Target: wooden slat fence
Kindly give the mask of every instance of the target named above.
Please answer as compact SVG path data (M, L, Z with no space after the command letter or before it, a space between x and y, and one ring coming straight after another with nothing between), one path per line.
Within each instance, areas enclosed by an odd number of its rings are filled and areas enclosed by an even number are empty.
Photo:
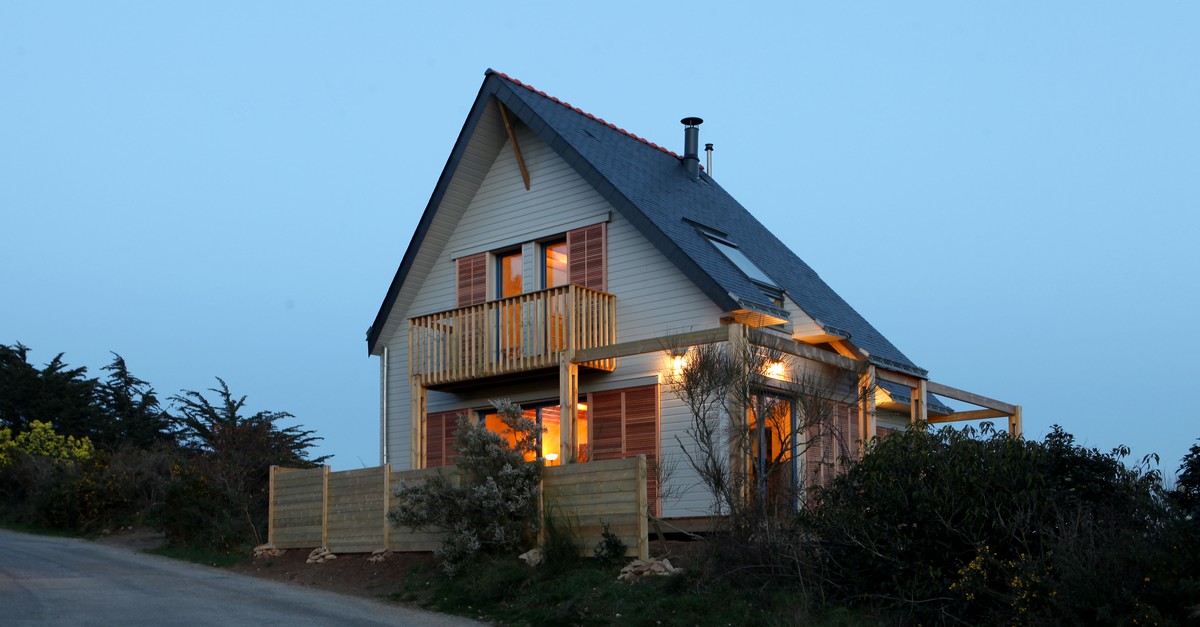
M269 541L281 549L325 546L335 553L368 552L385 547L398 552L431 551L441 545L444 536L441 532L417 532L391 525L386 514L394 503L393 488L404 482L423 481L435 473L451 473L453 482L459 480L454 466L410 471L393 471L390 466L332 472L327 467L304 470L272 467L270 480ZM625 459L574 464L546 468L543 474L542 507L552 515L576 527L578 537L586 554L600 541L604 523L627 544L630 556L648 557L646 506L646 459L639 456Z
M602 538L604 523L626 543L629 555L644 559L648 557L646 508L647 504L647 469L645 455L630 458L565 465L546 468L543 475L542 494L542 506L546 513L574 526L582 546L588 554Z

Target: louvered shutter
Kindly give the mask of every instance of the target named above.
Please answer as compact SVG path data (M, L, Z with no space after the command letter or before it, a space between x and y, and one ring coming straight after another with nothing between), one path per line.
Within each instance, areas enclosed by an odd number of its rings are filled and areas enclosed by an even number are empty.
M596 460L620 459L624 456L623 391L594 392L591 400L592 440L592 458Z
M569 274L570 283L601 291L607 291L606 261L606 223L600 223L567 232Z
M658 487L653 474L658 461L659 429L658 386L653 385L605 392L593 393L591 398L593 455L595 460L618 459L640 455L646 455L649 473L647 484L647 498L657 516L659 509L657 498Z
M455 439L454 435L457 425L457 412L450 411L429 413L426 418L426 467L430 468L450 465L457 455L454 449Z
M457 307L465 307L485 302L487 291L487 252L473 255L457 259Z
M810 442L805 457L809 485L827 487L831 485L835 476L844 470L841 461L843 457L852 457L853 451L849 447L860 438L858 424L857 410L847 404L839 403L835 406L830 425L820 426L815 425L810 428Z

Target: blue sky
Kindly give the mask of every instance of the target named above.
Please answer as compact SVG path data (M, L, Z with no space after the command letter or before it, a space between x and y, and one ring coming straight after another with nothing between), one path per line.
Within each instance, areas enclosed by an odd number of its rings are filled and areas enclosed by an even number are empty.
M1125 442L1138 456L1157 451L1169 473L1200 434L1190 357L1200 352L1195 316L1200 258L1191 242L1200 231L1200 5L1192 3L669 3L547 3L55 2L7 1L0 8L0 344L25 343L39 366L57 353L97 374L115 350L164 396L224 380L254 408L288 411L319 434L336 470L378 462L378 361L367 357L364 339L488 66L679 152L682 116L702 116L701 141L715 143L714 177L935 380L1024 406L1027 434L1040 438L1055 422L1102 451Z

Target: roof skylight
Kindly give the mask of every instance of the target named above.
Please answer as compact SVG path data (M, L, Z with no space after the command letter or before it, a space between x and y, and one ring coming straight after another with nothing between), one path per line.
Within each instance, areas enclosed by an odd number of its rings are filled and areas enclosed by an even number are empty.
M734 244L706 232L707 238L715 247L721 253L750 279L754 281L781 291L782 287L753 262Z

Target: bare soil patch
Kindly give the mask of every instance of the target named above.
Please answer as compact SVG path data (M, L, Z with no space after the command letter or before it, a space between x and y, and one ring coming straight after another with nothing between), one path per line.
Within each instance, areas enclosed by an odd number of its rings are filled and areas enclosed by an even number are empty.
M100 544L125 548L139 551L159 548L165 545L167 541L164 533L145 527L123 527L113 531L103 532L95 541Z
M310 549L291 549L278 556L249 559L234 565L228 570L247 575L344 594L380 600L402 601L418 604L423 600L430 587L427 583L435 573L437 567L431 553L392 553L380 562L368 562L369 554L339 554L337 559L320 563L307 564Z

